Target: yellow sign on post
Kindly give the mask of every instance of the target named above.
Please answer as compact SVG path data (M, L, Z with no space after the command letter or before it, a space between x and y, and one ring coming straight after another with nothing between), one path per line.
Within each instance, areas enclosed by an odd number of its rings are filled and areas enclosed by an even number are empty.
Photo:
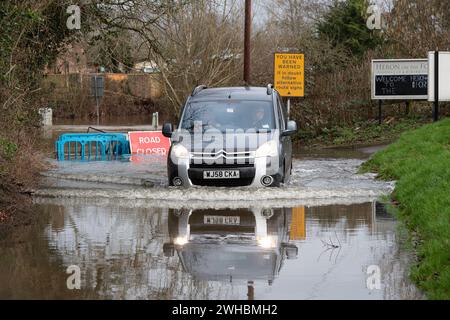
M274 66L274 88L284 97L304 97L304 54L288 53L275 53Z

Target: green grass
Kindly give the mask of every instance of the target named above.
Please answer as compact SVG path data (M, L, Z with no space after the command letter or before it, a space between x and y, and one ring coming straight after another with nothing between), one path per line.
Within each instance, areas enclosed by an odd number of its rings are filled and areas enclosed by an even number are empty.
M426 125L418 129L405 132L401 136L398 141L376 154L362 166L361 171L368 171L377 172L380 178L397 180L396 188L391 197L398 202L398 218L405 223L416 251L418 259L418 264L412 267L411 276L419 288L423 290L429 299L450 299L450 119L446 119L434 124Z
M430 120L418 117L410 116L405 118L392 119L393 121L379 125L376 120L358 122L351 126L334 126L321 128L320 132L316 133L311 131L299 130L298 134L295 138L299 140L304 144L312 146L338 146L357 145L380 142L391 141L399 137L400 134L410 129L417 128Z

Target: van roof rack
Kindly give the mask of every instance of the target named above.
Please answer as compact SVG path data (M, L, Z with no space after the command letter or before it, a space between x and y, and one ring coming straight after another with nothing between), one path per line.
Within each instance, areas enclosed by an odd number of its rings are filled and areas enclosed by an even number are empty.
M272 84L268 84L267 87L267 95L272 95L273 93L274 85Z
M192 97L199 93L200 92L205 89L207 89L207 86L205 85L200 85L198 86L193 90L191 95Z

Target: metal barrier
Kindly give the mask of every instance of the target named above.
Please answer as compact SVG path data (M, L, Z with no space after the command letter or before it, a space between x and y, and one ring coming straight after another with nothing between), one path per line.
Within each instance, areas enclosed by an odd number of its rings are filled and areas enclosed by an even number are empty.
M127 138L127 134L121 133L94 133L80 134L62 134L55 143L55 146L58 160L113 160L123 155L130 154L130 149L129 142Z

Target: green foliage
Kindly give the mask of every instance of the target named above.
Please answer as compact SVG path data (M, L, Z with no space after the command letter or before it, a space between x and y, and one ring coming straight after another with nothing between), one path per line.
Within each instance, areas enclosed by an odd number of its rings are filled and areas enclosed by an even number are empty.
M40 82L45 66L52 63L67 43L74 39L77 33L69 30L66 26L67 14L66 15L67 2L63 0L47 0L43 3L37 4L33 1L21 0L16 1L9 0L0 2L0 98L3 107L2 116L0 120L0 132L5 136L12 134L16 138L21 130L38 125L36 111L42 105L40 93Z
M362 167L362 171L376 171L381 178L398 180L393 197L400 203L399 210L399 218L404 221L412 235L417 235L417 239L413 238L419 261L418 265L413 267L411 275L420 288L424 290L430 299L450 299L450 172L450 118L436 124L428 125L416 130L404 133L398 141L376 155Z
M14 143L6 139L0 138L0 157L9 161L13 159L16 154L18 148L17 144Z
M0 4L0 103L2 110L2 114L0 118L0 190L15 190L32 181L35 173L39 169L37 153L34 147L39 117L36 110L46 104L39 84L46 66L55 60L57 56L67 43L71 41L78 33L69 30L66 26L67 15L66 11L68 4L66 0L45 0L41 1L23 0L2 0ZM0 204L9 201L3 193L0 197Z
M62 0L49 0L45 6L41 6L43 9L38 6L33 6L32 2L23 0L21 1L6 1L0 2L0 42L0 81L10 80L13 76L24 82L23 84L36 83L36 78L47 64L52 63L64 45L69 42L75 33L67 29L66 24L67 15L64 13L68 3Z
M10 67L10 57L18 39L17 38L17 32L25 28L25 27L39 22L39 15L35 12L29 9L24 8L20 8L16 6L9 6L3 2L0 6L0 28L2 31L0 37L0 70L5 71L0 73L1 80L5 79Z
M376 47L382 43L382 38L376 33L368 29L366 25L367 17L366 12L369 4L367 0L347 0L343 1L335 1L329 10L317 25L317 31L320 38L331 41L332 45L336 47L342 46L348 50L357 57L362 57L365 52Z

